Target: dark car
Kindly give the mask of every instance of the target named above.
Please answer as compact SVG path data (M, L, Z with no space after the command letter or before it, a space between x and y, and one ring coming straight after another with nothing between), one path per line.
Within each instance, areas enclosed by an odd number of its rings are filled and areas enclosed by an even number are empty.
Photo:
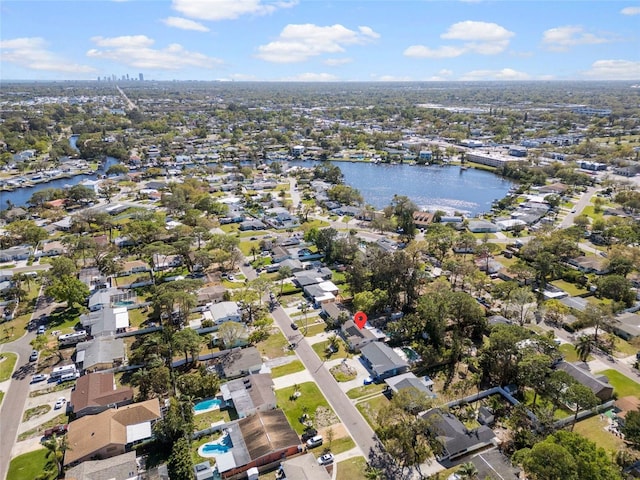
M302 442L305 442L310 439L317 435L317 430L312 428L307 430L302 434L301 438Z
M292 322L290 325L293 330L298 330L299 327L298 326L296 323Z
M45 436L43 437L50 437L54 435L63 435L67 433L67 428L69 427L65 424L61 424L45 430L43 435Z

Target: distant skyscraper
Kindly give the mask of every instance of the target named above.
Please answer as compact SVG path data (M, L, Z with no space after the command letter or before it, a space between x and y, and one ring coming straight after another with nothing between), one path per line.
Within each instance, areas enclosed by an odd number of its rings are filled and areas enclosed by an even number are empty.
M143 73L139 73L139 81L144 81L144 78Z
M129 81L129 74L126 74L126 80Z

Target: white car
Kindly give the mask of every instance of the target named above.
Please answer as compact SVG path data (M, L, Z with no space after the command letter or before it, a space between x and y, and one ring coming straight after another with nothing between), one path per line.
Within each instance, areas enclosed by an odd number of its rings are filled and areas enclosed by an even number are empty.
M334 462L334 457L332 453L328 453L321 456L317 459L319 465L328 465Z
M63 407L66 403L66 398L64 397L60 397L56 402L54 406L54 409L59 409Z

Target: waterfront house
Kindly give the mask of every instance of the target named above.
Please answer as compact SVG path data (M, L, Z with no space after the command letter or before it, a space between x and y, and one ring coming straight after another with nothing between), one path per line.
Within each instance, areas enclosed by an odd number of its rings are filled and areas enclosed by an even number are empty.
M110 408L118 408L133 402L133 390L129 387L124 387L116 388L115 378L113 373L91 373L80 377L76 382L75 387L71 393L69 404L75 418L80 418L85 415L94 415Z
M71 422L68 427L67 440L69 447L64 453L64 465L67 466L76 464L96 458L108 458L125 453L135 444L152 437L152 426L161 416L159 400L155 398L147 401L125 406L117 409L109 409L96 415L86 416Z

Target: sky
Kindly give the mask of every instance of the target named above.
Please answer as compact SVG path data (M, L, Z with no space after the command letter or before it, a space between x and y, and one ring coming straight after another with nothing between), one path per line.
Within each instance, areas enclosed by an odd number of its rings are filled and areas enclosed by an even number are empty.
M540 1L430 0L117 0L1 0L0 5L0 80L93 80L111 75L137 77L141 72L146 80L308 81L399 81L640 80L640 1L623 2L590 0Z

